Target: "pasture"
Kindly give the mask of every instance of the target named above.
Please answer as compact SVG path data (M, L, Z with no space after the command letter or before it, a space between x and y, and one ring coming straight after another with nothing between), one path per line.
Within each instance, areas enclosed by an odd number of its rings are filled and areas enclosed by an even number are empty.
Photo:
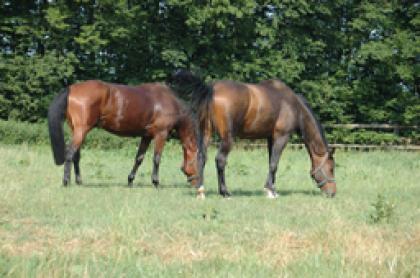
M161 187L158 191L151 185L152 153L150 148L132 188L126 187L127 175L131 169L136 149L135 145L117 150L82 149L81 169L84 185L76 186L72 175L72 185L67 188L61 186L63 168L54 166L49 145L0 145L0 275L16 277L58 277L71 276L106 277L370 277L419 277L420 270L420 154L403 152L336 152L337 197L333 199L324 198L315 187L309 176L310 165L306 151L286 149L280 162L276 187L280 196L274 200L266 199L262 190L267 174L267 154L265 149L245 150L234 148L229 158L226 172L227 184L233 195L229 201L217 195L217 178L214 164L215 148L210 148L205 178L207 200L195 200L195 193L179 169L182 159L181 148L174 142L169 142L163 153L160 173ZM380 217L378 221L372 221L375 215ZM381 215L383 209L390 212Z

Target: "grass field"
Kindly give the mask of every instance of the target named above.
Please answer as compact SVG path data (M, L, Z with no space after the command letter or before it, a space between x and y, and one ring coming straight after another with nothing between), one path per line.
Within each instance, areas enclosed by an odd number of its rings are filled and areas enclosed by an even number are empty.
M272 200L266 199L262 190L267 170L267 155L264 149L248 150L233 149L227 169L227 181L234 198L226 201L217 195L216 173L214 165L214 149L210 150L206 174L207 200L199 201L179 169L182 155L178 145L170 143L163 154L160 174L162 187L156 191L151 184L151 152L148 153L135 181L135 188L126 188L126 182L135 154L135 147L112 151L85 148L82 152L81 168L84 186L61 187L63 168L54 166L49 146L0 145L0 275L16 277L160 277L420 277L420 153L380 152L361 153L336 151L338 190L336 199L328 199L319 194L309 176L309 160L305 151L286 150L280 162L277 183L279 198ZM376 224L371 218L380 215ZM378 194L383 195L383 202L378 198ZM373 203L381 203L375 209Z

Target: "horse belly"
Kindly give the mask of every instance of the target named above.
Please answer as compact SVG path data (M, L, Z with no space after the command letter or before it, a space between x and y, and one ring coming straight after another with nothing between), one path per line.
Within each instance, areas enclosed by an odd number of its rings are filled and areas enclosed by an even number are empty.
M121 136L133 137L136 136L143 136L147 135L147 133L146 126L142 124L139 124L139 122L126 120L121 120L117 122L115 121L115 117L112 117L112 119L102 119L98 125L102 128L114 134Z
M275 121L271 119L262 119L258 121L253 121L249 124L245 124L239 132L239 136L242 138L253 139L265 138L271 136L272 136L275 124Z

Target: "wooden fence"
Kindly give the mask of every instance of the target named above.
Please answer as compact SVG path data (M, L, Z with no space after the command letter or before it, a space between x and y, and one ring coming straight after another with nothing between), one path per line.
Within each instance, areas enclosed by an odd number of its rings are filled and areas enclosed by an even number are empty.
M416 152L420 151L420 145L377 145L355 144L330 144L328 146L347 151L350 150L364 151L381 150L391 150L408 151L412 151ZM411 126L407 126L384 124L327 124L323 126L327 129L335 128L354 129L367 129L388 130L392 130L393 132L398 134L400 130L418 130L419 126L415 125ZM261 141L257 141L255 142L240 142L238 145L244 149L267 148L266 142ZM289 143L288 146L294 149L301 149L305 147L304 144ZM213 142L214 145L218 143Z

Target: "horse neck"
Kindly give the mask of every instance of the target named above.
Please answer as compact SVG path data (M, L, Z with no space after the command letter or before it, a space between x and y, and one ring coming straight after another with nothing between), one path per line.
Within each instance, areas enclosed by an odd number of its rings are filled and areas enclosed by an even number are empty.
M313 169L317 167L321 163L323 158L328 151L328 146L325 138L323 134L322 128L317 121L311 110L303 103L299 101L301 107L300 108L299 126L303 140L305 146L308 152L311 159Z

